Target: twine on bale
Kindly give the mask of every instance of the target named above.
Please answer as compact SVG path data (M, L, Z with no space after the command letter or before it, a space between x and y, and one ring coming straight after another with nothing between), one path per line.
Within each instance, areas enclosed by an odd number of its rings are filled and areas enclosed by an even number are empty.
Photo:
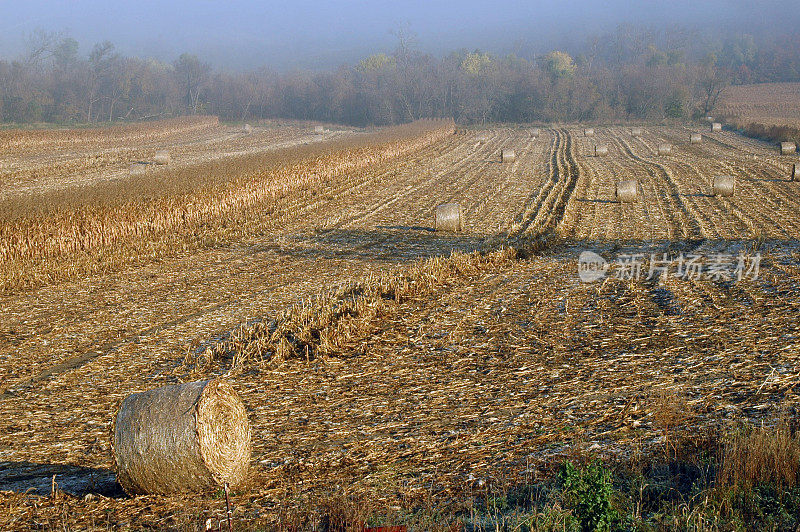
M464 222L463 211L459 203L449 203L436 206L434 214L434 227L435 231L441 231L462 232L464 229Z
M795 143L791 142L781 142L779 146L780 151L781 155L793 155L797 151L797 147Z
M692 133L690 137L690 143L693 144L697 144L702 142L702 135L699 133Z
M213 490L227 483L232 486L240 485L246 479L251 453L251 431L245 408L231 384L219 379L172 385L130 395L124 399L114 419L112 444L118 482L128 494L166 494L182 492L199 492Z
M501 161L503 162L510 161L514 161L515 159L515 151L513 150L508 149L505 149L501 150Z
M635 180L624 180L617 183L616 190L616 198L618 202L623 203L636 201L638 192L638 181L634 179Z
M715 176L713 180L713 195L715 196L730 197L734 195L735 187L735 178L732 176Z

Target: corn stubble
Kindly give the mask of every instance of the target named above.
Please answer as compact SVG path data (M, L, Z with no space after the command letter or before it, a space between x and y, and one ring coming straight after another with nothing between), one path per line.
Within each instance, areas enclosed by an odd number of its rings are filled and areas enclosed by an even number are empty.
M4 205L0 228L0 262L3 266L0 282L0 292L33 287L59 280L108 269L162 255L186 245L186 239L211 238L211 233L232 223L243 224L248 218L262 216L281 198L316 185L398 157L433 143L453 133L453 121L424 120L370 134L317 146L231 158L173 171L131 176L128 180L104 183L78 191L72 190L57 192Z

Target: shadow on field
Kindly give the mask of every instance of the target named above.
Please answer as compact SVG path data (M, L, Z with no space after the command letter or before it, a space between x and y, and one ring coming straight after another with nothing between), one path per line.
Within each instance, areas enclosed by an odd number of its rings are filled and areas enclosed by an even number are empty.
M46 496L52 495L54 478L56 489L73 496L82 497L89 494L100 495L107 497L118 498L126 496L122 489L116 481L115 475L111 470L59 464L37 464L29 462L0 462L0 491L8 491Z
M310 233L295 235L283 245L274 251L280 254L307 258L330 259L358 259L372 261L407 262L437 256L449 256L453 251L468 252L487 249L487 235L481 234L438 232L429 227L419 226L378 226L372 230L349 230L343 229L321 230Z
M397 225L393 226L376 226L377 229L382 230L388 230L411 231L420 231L435 232L435 229L431 227L419 226L404 226Z
M700 193L690 193L678 194L675 196L682 197L688 197L709 198L713 198L714 196L713 194L698 192Z

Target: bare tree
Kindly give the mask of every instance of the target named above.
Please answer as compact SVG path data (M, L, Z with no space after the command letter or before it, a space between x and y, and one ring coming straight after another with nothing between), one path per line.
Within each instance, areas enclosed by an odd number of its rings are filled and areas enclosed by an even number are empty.
M186 54L182 54L174 64L175 72L179 80L182 82L185 89L186 107L196 114L198 110L201 89L208 80L210 71L210 65L199 60L196 55Z
M716 65L716 57L711 53L702 66L700 66L697 85L701 95L701 102L703 114L708 115L713 111L719 98L729 85L727 77Z

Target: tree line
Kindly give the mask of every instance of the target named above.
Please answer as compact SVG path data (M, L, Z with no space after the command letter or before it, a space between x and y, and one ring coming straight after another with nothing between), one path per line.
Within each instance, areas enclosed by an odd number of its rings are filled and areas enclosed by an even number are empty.
M14 60L0 60L0 121L7 123L97 123L202 113L219 115L222 120L242 121L275 118L307 119L364 126L395 124L425 117L451 117L461 123L687 118L709 114L728 84L800 80L800 34L758 39L746 34L704 39L697 31L620 26L615 32L590 38L576 49L500 56L478 51L458 50L439 58L419 51L407 34L398 34L398 46L392 54L378 53L349 66L323 71L273 72L265 68L246 72L217 71L197 56L185 53L170 63L118 54L112 42L97 43L86 57L81 57L77 40L40 30L27 37L24 55Z

